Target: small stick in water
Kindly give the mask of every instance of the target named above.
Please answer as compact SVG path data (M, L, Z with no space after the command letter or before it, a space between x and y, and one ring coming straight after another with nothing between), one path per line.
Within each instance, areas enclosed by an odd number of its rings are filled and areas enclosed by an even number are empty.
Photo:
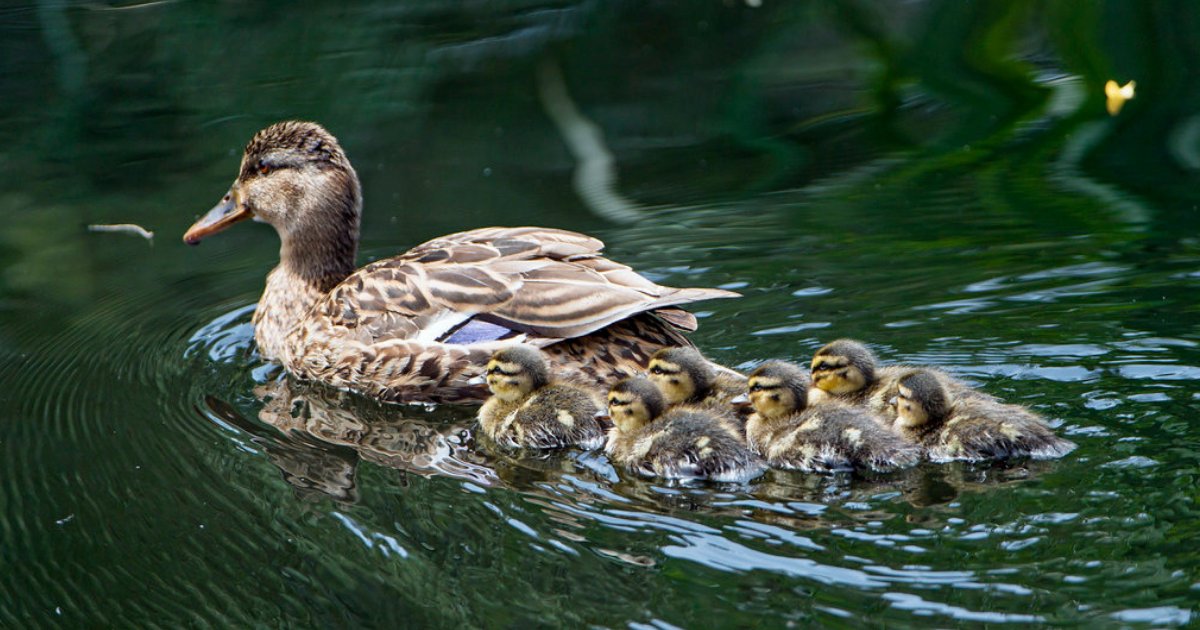
M128 224L94 224L88 225L89 232L112 232L125 233L137 235L152 241L155 234L139 225L126 223Z

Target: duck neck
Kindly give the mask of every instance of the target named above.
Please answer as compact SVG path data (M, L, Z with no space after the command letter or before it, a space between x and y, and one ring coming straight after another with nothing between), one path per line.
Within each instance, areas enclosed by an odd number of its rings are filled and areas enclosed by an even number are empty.
M292 225L277 229L281 238L280 263L269 274L254 317L256 343L264 357L287 363L290 355L288 340L306 318L313 305L354 272L359 236L360 192L356 177L350 191L333 199L323 199L324 206L296 213L302 218Z

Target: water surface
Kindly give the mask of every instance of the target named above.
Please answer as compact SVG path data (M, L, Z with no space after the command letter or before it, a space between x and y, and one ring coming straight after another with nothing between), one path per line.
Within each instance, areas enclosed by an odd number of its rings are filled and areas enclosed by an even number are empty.
M370 3L349 8L195 3L46 3L0 9L0 218L0 441L5 445L0 490L0 624L18 626L232 626L787 625L934 627L988 624L1158 627L1194 623L1200 592L1196 479L1200 472L1196 382L1200 377L1200 241L1196 237L1199 99L1192 78L1200 13L1190 3L858 3L638 3ZM441 234L491 224L537 224L585 231L607 241L609 254L665 284L734 288L745 297L699 305L697 343L716 360L746 369L767 358L802 360L835 336L864 338L885 360L940 364L990 393L1033 407L1080 447L1061 461L930 465L890 475L821 476L773 472L746 486L677 486L632 478L593 452L518 458L473 444L471 408L387 406L291 381L255 355L249 318L278 246L267 227L246 224L190 250L178 238L229 186L244 142L261 126L282 118L319 119L341 138L364 183L364 263ZM1139 92L1115 118L1105 114L1102 83L1136 78ZM131 222L156 231L154 240L85 231L86 224ZM581 148L564 142L580 124L595 126Z

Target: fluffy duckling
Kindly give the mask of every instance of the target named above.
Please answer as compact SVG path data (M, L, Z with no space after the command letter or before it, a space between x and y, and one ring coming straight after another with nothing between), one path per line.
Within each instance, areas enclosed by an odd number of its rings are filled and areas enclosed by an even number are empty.
M732 370L713 364L693 347L674 347L658 350L651 358L647 367L649 378L663 394L668 405L674 407L680 405L695 405L706 407L708 412L721 414L723 422L740 437L744 437L744 424L737 414L748 414L750 410L743 404L735 404L734 400L745 393L746 381L745 377Z
M519 448L553 448L576 446L586 449L598 448L604 444L604 431L596 418L602 411L599 396L579 386L551 380L547 359L539 349L529 346L515 346L495 352L486 366L486 381L492 395L479 410L478 417L484 433L499 444Z
M704 357L697 349L690 347L672 347L659 350L652 355L647 367L650 379L662 391L668 405L687 404L710 404L726 405L745 391L746 380L744 376L725 368L720 368Z
M743 482L755 478L765 470L765 464L738 439L730 435L717 417L700 407L688 407L668 410L666 399L657 386L646 378L634 377L619 381L608 393L608 410L614 425L608 436L606 451L612 461L644 475L678 479L708 479L727 482Z
M838 339L825 345L815 353L811 363L811 374L812 382L821 398L832 398L848 403L864 405L877 413L889 411L889 400L894 394L896 380L912 368L896 366L881 366L873 352L860 342L850 339Z
M825 345L814 354L811 365L811 371L814 388L809 395L814 401L832 399L852 404L863 405L889 425L895 418L895 408L892 404L899 379L917 369L936 373L950 392L959 397L969 397L996 401L993 397L974 389L938 368L899 365L893 366L881 366L873 352L862 343L851 339L838 339Z
M809 375L802 367L781 361L767 361L749 375L749 396L755 411L747 421L747 440L753 450L762 455L770 466L809 472L828 472L859 468L883 471L909 466L919 462L921 450L888 429L865 407L848 405L835 400L808 406Z
M930 460L940 462L955 460L976 461L1026 456L1036 459L1047 459L1060 457L1072 451L1077 445L1054 434L1039 416L1024 407L978 396L955 397L948 388L942 374L930 370L918 369L899 379L895 402L896 416L894 427L910 440L922 446Z

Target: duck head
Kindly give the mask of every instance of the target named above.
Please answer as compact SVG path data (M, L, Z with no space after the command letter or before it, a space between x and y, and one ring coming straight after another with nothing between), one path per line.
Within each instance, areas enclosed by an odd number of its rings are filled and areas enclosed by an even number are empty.
M824 346L815 353L811 365L811 375L813 384L818 388L830 394L837 395L849 394L858 391L874 382L877 360L872 352L862 343L849 339L838 339Z
M807 394L811 381L807 371L798 366L782 361L773 360L764 363L751 372L748 379L749 398L756 412L761 416L769 420L783 418L804 410L807 404Z
M281 261L303 275L310 273L326 275L352 271L358 242L361 207L361 187L357 176L336 139L320 125L311 122L287 121L272 125L258 132L245 147L238 176L220 202L194 224L184 235L184 241L192 245L237 223L250 219L270 224L282 238Z
M715 376L713 370L701 353L694 348L674 347L658 350L651 358L647 366L650 380L662 391L667 403L672 405L703 399L710 392Z
M907 429L913 429L938 422L945 417L949 409L949 397L940 379L930 371L918 369L900 379L894 403L896 411L895 426Z
M613 422L615 430L621 433L630 433L644 426L660 416L664 411L667 403L658 387L645 377L630 377L620 381L611 388L607 397L607 403L609 415Z
M499 350L493 354L485 369L485 378L490 391L500 399L509 402L519 401L531 392L544 386L549 383L549 366L543 353L536 348L529 346L514 346Z

